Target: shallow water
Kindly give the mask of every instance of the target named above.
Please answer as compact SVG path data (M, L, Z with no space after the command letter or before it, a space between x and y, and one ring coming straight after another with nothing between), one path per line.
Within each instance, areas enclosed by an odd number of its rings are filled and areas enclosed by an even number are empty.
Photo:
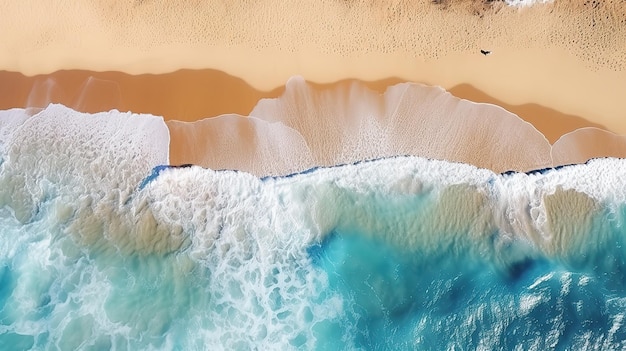
M499 174L467 165L414 157L398 157L307 171L289 176L260 178L243 172L210 170L195 166L182 168L154 167L167 164L167 128L160 118L111 112L99 115L81 115L56 105L26 120L22 110L4 111L0 123L0 349L297 349L535 349L621 349L626 347L626 328L623 323L626 300L626 258L623 223L626 219L626 161L605 159L540 172Z

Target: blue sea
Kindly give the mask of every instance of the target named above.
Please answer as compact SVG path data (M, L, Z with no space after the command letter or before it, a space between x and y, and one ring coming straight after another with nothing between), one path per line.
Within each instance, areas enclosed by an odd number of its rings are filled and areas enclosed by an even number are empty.
M626 349L626 160L596 159L584 164L524 173L497 174L474 166L416 157L393 157L307 171L286 176L260 178L245 172L188 167L168 167L168 130L160 117L117 113L81 114L57 104L31 117L21 109L0 112L0 350L532 350L617 350Z

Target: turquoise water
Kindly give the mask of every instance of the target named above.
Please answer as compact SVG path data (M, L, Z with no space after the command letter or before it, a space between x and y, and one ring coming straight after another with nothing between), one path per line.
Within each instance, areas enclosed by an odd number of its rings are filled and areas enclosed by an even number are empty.
M168 138L161 119L123 115L91 118L63 116L65 138L54 137L54 117L68 112L58 105L51 115L39 114L7 132L0 127L0 349L103 350L165 349L170 350L360 349L367 350L617 349L626 348L626 257L624 238L626 161L613 159L595 160L585 164L526 174L499 175L467 165L410 157L400 157L309 171L287 177L260 178L241 172L208 170L193 166L181 168L155 167L167 163L167 149L158 142Z

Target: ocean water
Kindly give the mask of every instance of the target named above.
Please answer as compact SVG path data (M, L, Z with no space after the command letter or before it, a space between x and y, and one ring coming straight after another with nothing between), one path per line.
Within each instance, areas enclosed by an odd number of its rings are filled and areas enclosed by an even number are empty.
M497 174L468 165L414 157L396 157L312 170L287 176L259 178L244 172L187 167L167 167L169 134L162 118L113 111L94 115L78 114L58 104L31 116L21 109L0 112L0 350L108 350L229 350L478 350L617 350L626 348L626 231L626 160L601 158L584 164L526 173Z

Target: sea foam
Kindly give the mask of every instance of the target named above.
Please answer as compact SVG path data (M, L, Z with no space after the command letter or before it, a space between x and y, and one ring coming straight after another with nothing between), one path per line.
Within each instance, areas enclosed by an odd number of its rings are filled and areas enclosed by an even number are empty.
M302 171L288 176L260 178L242 171L217 171L197 166L153 168L167 163L167 129L161 118L112 112L90 115L78 113L59 105L54 105L25 120L18 110L5 112L0 122L2 139L0 173L0 281L0 344L23 348L98 349L267 349L379 349L525 348L619 349L625 347L626 268L623 223L626 219L625 192L626 161L619 159L599 159L583 164L523 173L500 174L463 163L401 156Z
M517 6L522 7L527 6L531 6L535 4L543 4L552 2L554 0L505 0L506 4L512 6Z

